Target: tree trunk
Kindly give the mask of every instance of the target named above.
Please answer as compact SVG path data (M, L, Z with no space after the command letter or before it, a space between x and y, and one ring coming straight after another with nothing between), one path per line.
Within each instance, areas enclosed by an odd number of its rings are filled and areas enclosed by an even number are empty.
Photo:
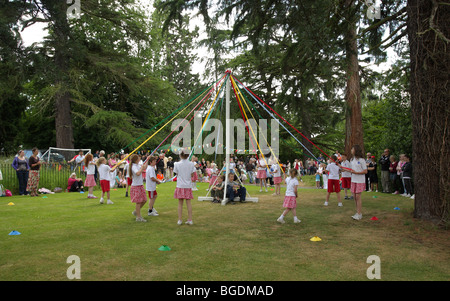
M447 23L450 18L450 7L442 2L439 6L438 1L427 0L409 0L407 5L408 19L407 24L410 49L411 70L410 87L413 132L412 139L412 156L415 203L414 217L423 219L436 221L448 226L449 206L449 176L450 168L449 121L449 75L450 57L449 53L450 41L450 28Z
M349 155L352 147L354 144L360 145L364 152L363 132L362 121L361 105L360 82L357 45L356 24L354 13L354 1L346 0L346 11L348 16L347 21L349 24L345 34L346 60L346 70L347 82L345 95L346 105L346 120L345 153Z
M68 74L70 55L70 45L69 41L70 29L67 19L67 10L68 6L65 1L55 0L42 1L50 13L53 25L53 43L55 51L54 56L56 70L55 79L55 86L59 89L55 96L55 109L56 147L65 148L74 148L72 119L71 114L71 97L68 91L69 83L67 78Z

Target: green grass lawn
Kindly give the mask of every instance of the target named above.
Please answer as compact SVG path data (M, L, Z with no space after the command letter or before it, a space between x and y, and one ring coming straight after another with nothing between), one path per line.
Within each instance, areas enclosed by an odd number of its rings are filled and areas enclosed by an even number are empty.
M197 280L212 281L331 280L367 280L366 271L371 264L366 262L368 255L378 255L381 261L381 280L450 280L450 247L448 231L436 228L431 224L412 218L413 200L399 196L377 193L363 193L363 221L354 221L351 217L355 212L353 200L344 200L344 207L337 207L336 196L332 195L329 207L323 207L326 190L300 188L297 211L302 223L294 224L290 215L283 225L276 222L282 211L283 196L271 197L272 191L260 193L256 186L247 186L251 195L259 197L259 202L223 206L207 202L200 202L195 198L206 195L207 184L198 184L199 191L194 192L193 209L193 225L177 225L177 200L173 199L175 182L158 185L158 197L155 207L161 215L157 217L146 217L148 223L137 223L131 213L134 207L121 189L112 192L113 205L99 204L98 200L87 199L87 194L63 193L34 198L16 196L0 199L0 280L67 280L66 272L70 265L66 260L71 255L78 255L81 261L81 280ZM168 245L172 251L158 251L160 245ZM18 230L22 235L8 236L11 230ZM319 236L323 241L310 242L312 236ZM379 217L378 221L369 220L373 216ZM188 214L184 208L184 222ZM8 202L14 202L15 206L8 206ZM401 210L393 210L397 205Z

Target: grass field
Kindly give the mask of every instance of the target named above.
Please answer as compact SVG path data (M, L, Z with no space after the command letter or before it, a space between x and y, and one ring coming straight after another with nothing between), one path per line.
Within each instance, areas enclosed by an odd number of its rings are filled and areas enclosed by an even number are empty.
M344 207L337 207L336 197L332 195L329 206L324 208L325 190L300 188L297 211L302 223L294 224L290 215L286 219L286 225L275 222L282 211L282 197L271 196L272 191L260 193L256 186L247 186L251 195L259 197L259 202L221 206L213 203L196 201L196 196L205 196L207 184L198 184L199 191L194 192L193 209L193 225L177 225L177 201L173 199L174 182L158 185L158 197L155 207L161 216L147 217L148 223L137 223L131 213L134 207L121 189L112 192L113 205L99 204L98 200L86 199L87 194L63 193L34 198L16 196L0 199L0 280L67 280L66 272L70 265L66 260L71 255L78 255L81 261L81 280L161 280L248 281L295 280L367 280L366 271L372 265L366 261L370 255L378 255L381 261L381 280L450 280L450 243L448 231L412 218L413 200L399 196L377 193L363 193L363 221L354 221L351 217L355 212L353 200L344 200ZM161 245L168 245L172 251L158 251ZM312 236L319 236L323 241L315 242L309 241ZM20 231L21 235L8 236L12 230ZM378 217L378 221L369 220L373 216ZM188 214L184 208L184 222ZM8 202L14 202L15 206L8 206Z

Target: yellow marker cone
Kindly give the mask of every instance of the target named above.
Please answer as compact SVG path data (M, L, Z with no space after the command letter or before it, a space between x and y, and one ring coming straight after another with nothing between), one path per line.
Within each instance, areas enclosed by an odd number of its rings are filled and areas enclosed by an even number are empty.
M317 237L319 236L315 236L311 238L310 241L321 241L321 238Z
M7 204L9 205L10 206L16 205L15 204L11 202Z

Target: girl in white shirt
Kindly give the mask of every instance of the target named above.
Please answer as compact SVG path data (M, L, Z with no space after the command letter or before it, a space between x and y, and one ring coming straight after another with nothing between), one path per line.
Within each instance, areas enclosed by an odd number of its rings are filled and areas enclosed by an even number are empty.
M93 195L93 191L95 186L96 186L96 182L94 177L95 171L95 164L93 159L93 155L89 153L85 156L84 163L87 169L87 173L86 178L84 184L85 187L88 187L88 195L87 197L91 199L96 199L97 197Z
M361 194L365 189L365 175L367 172L367 168L366 163L364 159L361 147L358 145L354 145L351 150L352 158L350 162L351 171L352 175L351 184L351 191L354 196L356 207L357 212L352 218L356 220L362 219L362 212L361 214L362 207L361 198Z
M186 199L186 205L188 212L188 219L186 224L192 225L192 210L191 199L193 199L192 188L192 179L196 173L196 169L194 163L187 160L190 154L186 154L181 150L180 157L180 161L175 163L174 166L173 172L177 174L177 183L174 195L174 198L179 200L178 207L178 220L177 224L180 225L182 224L182 217L183 203Z
M267 176L266 171L267 165L265 159L261 159L261 157L257 162L257 173L256 177L259 179L260 183L260 192L262 192L262 187L264 182L265 191L267 192L267 185L266 180Z
M154 208L154 204L157 198L156 185L161 183L157 178L155 170L156 163L158 158L154 156L150 156L148 160L148 164L149 164L146 170L146 190L148 191L149 201L149 205L148 216L159 216L158 212Z
M287 209L285 209L282 214L277 220L277 221L281 223L285 223L284 218L289 211L292 211L294 216L294 223L300 223L301 221L297 218L296 213L297 202L296 201L298 195L297 194L298 184L299 184L297 179L298 171L295 169L291 169L290 172L290 177L286 178L285 182L287 184L283 207Z
M212 163L211 166L211 177L209 181L209 189L211 189L211 186L214 186L219 172L215 163Z
M136 222L144 222L148 221L141 217L141 210L147 201L146 192L144 188L143 181L143 177L142 173L147 169L148 164L147 160L142 166L139 163L140 159L137 154L133 154L130 159L129 170L128 168L128 173L132 179L132 183L130 189L130 194L131 202L136 204L135 211L132 212L133 215L136 216Z
M100 185L102 190L102 195L100 199L100 204L103 204L104 200L105 199L103 199L106 192L107 196L107 204L113 204L113 203L110 199L110 174L112 171L109 165L108 165L105 157L101 157L97 160L96 164L97 164L100 181Z
M337 156L333 154L332 157L333 162L332 162L326 167L326 171L330 172L329 173L328 178L327 193L326 200L324 204L326 206L328 206L329 198L331 193L335 193L337 194L338 206L341 207L343 206L341 201L340 194L340 190L339 175L340 167L335 163L337 160Z
M278 163L274 163L271 167L271 172L273 176L273 180L275 187L275 193L272 195L280 195L282 178L281 177L281 169L279 164Z

